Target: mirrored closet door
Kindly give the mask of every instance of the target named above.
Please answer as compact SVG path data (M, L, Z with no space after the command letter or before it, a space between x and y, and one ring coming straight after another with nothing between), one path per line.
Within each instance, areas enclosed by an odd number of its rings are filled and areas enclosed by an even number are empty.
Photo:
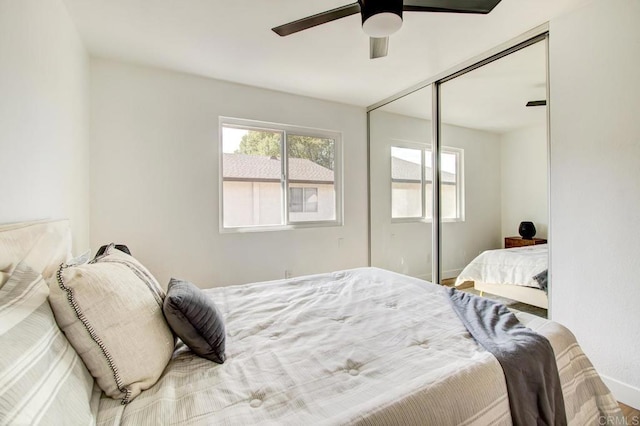
M500 296L531 304L546 307L548 299L542 290L521 296L523 286L533 288L547 278L548 185L547 76L547 38L542 35L506 52L399 97L369 112L370 162L370 235L371 265L447 285L461 284L465 287L476 287L476 293L490 290ZM527 259L522 262L538 262L529 270L517 271L495 266L496 276L484 276L485 284L477 277L466 276L466 269L483 252L516 247L525 247L518 252L536 252L536 260ZM434 224L433 193L433 149L440 152L438 165L439 211ZM433 97L436 92L439 97L437 115L433 110ZM527 232L521 237L520 230L523 221ZM498 283L498 287L484 286ZM514 284L505 288L504 283Z
M427 86L392 102L369 113L370 137L370 183L371 265L432 281L432 194L431 190L432 170L431 145L432 132L431 119L431 86Z
M520 222L532 222L536 230L535 237L546 240L548 224L547 181L548 170L546 106L526 106L546 100L546 44L544 40L441 84L441 145L444 158L441 167L441 233L442 239L441 276L443 280L457 277L465 266L484 250L505 248L505 238L516 237L512 244L528 244L539 240L523 240L518 233Z

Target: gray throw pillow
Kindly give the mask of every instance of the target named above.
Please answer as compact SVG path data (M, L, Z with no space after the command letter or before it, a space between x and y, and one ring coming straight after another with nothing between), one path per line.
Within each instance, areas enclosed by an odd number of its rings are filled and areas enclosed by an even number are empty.
M167 321L173 331L193 352L202 357L221 364L225 361L225 328L222 316L211 299L200 289L190 282L171 278L164 302L163 310Z

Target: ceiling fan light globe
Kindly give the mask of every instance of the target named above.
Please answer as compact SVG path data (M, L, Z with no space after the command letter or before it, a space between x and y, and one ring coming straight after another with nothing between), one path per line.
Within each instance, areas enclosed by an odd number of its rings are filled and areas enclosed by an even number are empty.
M391 12L381 12L371 16L364 21L362 25L363 31L369 36L378 38L387 37L395 33L401 28L403 20L399 15Z

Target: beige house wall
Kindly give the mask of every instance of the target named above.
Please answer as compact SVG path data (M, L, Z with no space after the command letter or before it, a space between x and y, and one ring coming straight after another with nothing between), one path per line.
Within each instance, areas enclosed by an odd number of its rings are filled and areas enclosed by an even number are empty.
M335 186L332 184L318 184L312 183L304 184L296 183L288 185L291 188L300 188L309 187L318 189L318 201L317 212L289 212L289 222L310 221L319 221L336 220L335 190Z
M223 185L224 203L224 227L231 227L274 225L283 224L281 206L281 185L277 182L225 181ZM318 189L318 212L294 212L290 213L289 221L318 221L335 219L335 193L333 184L289 184L291 188L312 187Z
M392 182L392 218L402 218L421 217L421 207L422 201L420 195L421 188L421 183L401 182ZM456 218L457 214L456 189L456 185L446 184L441 186L442 214L442 218ZM432 217L432 185L428 182L425 186L426 209L427 217Z
M392 201L391 205L392 209L392 218L422 217L421 183L399 182L392 182Z

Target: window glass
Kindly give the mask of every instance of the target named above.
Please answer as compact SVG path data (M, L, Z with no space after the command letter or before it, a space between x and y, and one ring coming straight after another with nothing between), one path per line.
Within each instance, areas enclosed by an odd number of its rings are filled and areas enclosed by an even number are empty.
M457 186L458 175L457 170L458 154L449 152L441 152L441 167L442 171L441 176L441 217L444 219L455 219L459 218L458 185Z
M392 218L421 218L423 214L422 182L423 180L422 171L422 150L418 149L395 147L391 147L391 154L392 197Z
M241 129L229 127L223 127L222 138L223 157L222 161L223 169L223 215L225 227L261 226L268 225L279 225L283 224L281 185L282 163L281 159L282 137L281 133L270 131Z
M289 187L289 212L303 212L303 188L299 188Z
M232 123L226 123L221 118L221 161L222 193L221 198L222 228L277 226L308 222L339 222L338 207L338 193L336 167L338 161L338 133L312 131L316 133L329 133L332 137L308 135L291 126L268 125L273 129L253 127L252 122L234 119Z
M292 133L287 133L288 172L288 182L290 193L292 189L301 189L296 195L301 201L296 198L295 205L292 196L289 203L289 222L310 222L336 220L336 198L334 170L335 166L335 143L333 139L299 135Z
M311 188L307 187L309 188L304 188L304 212L318 212L318 188Z
M419 218L432 219L432 203L432 151L428 148L410 148L393 146L391 150L392 168L391 172L392 182L392 218L396 219L409 218ZM462 209L461 204L462 192L460 162L463 151L455 148L443 148L441 155L442 180L441 193L441 213L443 219L456 220L462 220Z

